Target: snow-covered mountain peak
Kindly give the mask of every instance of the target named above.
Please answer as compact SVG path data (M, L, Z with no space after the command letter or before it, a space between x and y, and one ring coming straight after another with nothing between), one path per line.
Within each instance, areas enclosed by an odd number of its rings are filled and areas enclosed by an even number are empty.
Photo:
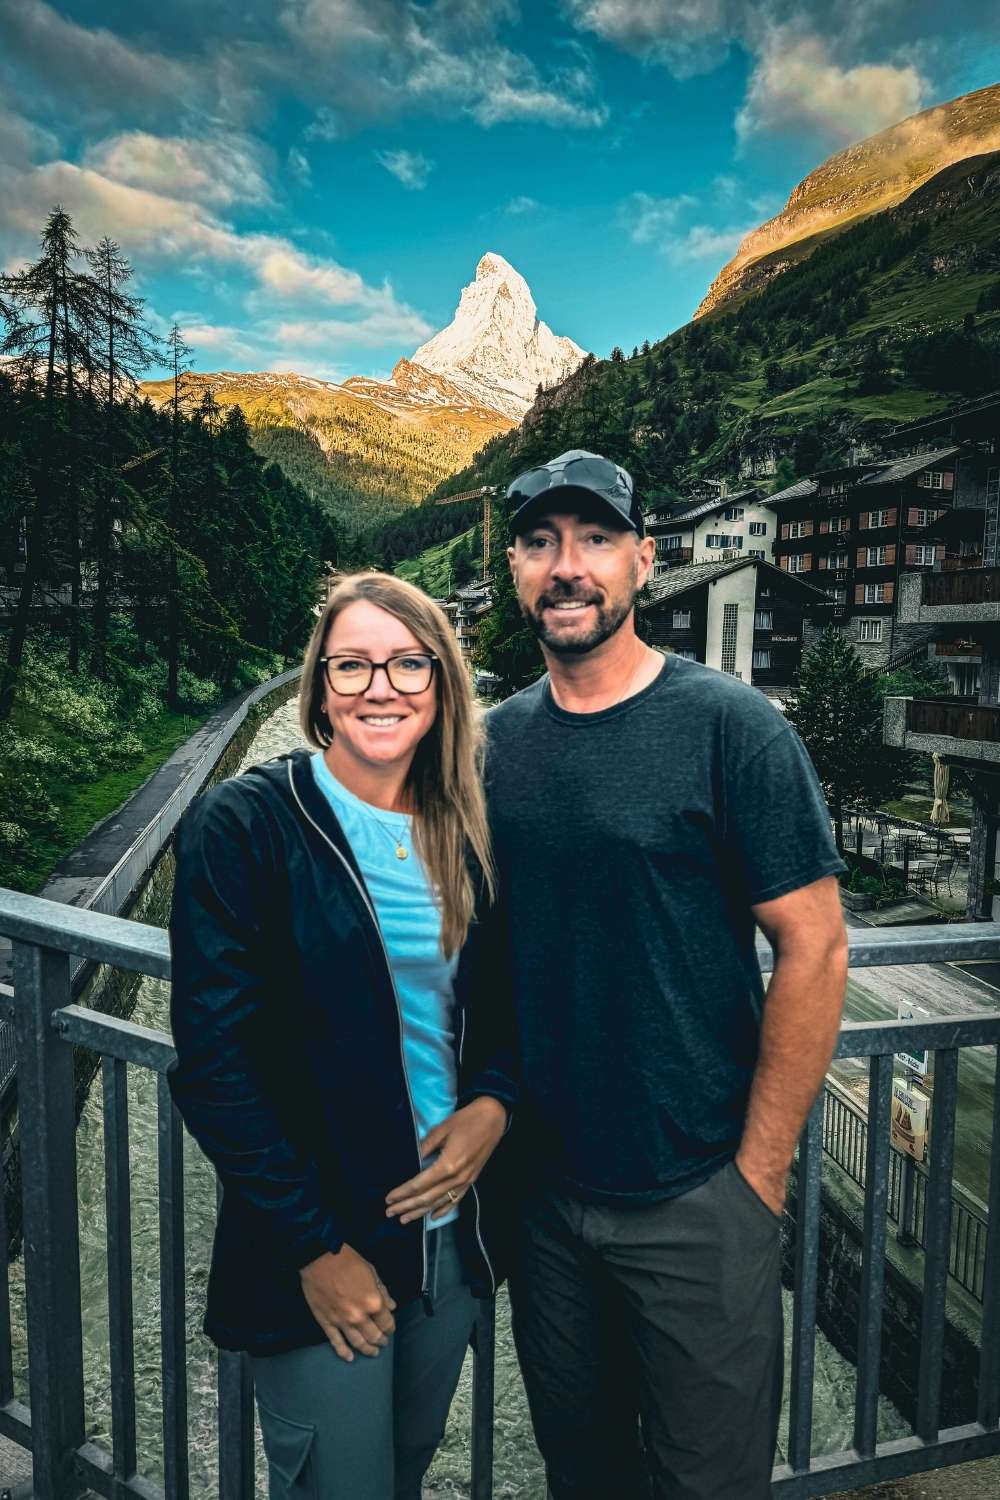
M419 348L411 362L445 377L485 405L519 421L533 401L538 384L549 386L564 379L584 359L584 351L569 338L556 336L537 316L536 304L526 281L501 255L487 251L478 262L474 281L464 288L453 322Z

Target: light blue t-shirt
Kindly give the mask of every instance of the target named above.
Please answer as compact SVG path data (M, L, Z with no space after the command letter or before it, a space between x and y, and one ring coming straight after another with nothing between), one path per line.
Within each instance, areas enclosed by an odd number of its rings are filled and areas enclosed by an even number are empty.
M350 792L333 776L320 751L311 757L316 782L331 804L355 855L376 911L391 965L402 1014L403 1055L420 1138L455 1111L457 1098L454 1026L454 981L458 955L446 960L441 947L441 914L424 868L413 846L412 816L374 808ZM426 1218L427 1228L439 1228L458 1217L457 1207L439 1219ZM397 842L408 850L408 859L400 860L396 854Z

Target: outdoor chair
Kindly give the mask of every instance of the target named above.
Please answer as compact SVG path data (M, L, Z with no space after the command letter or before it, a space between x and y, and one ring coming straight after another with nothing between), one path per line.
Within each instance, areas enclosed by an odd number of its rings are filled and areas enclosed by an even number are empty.
M954 855L940 855L937 860L930 877L934 888L934 895L938 894L939 886L942 881L947 885L948 893L952 895L951 879L956 860Z

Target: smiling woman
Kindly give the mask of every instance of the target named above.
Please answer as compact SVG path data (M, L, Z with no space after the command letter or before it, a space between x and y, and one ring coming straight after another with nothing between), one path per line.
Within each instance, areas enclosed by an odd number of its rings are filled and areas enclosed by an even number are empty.
M490 899L493 876L478 769L479 736L468 679L448 622L433 601L402 579L367 573L340 582L316 624L304 663L300 722L315 752L299 751L216 787L197 802L181 826L171 935L174 966L172 1021L178 1057L171 1088L188 1127L219 1171L225 1191L215 1241L205 1330L221 1346L250 1352L273 1493L286 1494L288 1475L327 1500L414 1500L444 1428L480 1297L498 1286L498 1249L476 1185L504 1132L513 1094L502 1002L483 943L465 942L478 900Z

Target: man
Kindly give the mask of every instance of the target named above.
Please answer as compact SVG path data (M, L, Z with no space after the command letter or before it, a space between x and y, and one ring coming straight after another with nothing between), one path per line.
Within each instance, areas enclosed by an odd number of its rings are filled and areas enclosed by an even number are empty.
M655 556L627 472L599 456L573 449L511 484L513 541L508 554L522 612L540 641L549 675L488 714L487 783L519 1035L525 1096L517 1125L528 1191L519 1267L511 1285L515 1336L538 1442L555 1500L646 1494L677 1500L759 1500L769 1494L781 1390L780 1220L794 1146L832 1055L846 979L846 943L835 876L842 869L813 767L793 730L765 696L731 677L642 644L634 628L634 602ZM775 948L775 967L765 1000L754 944L758 925ZM640 1481L639 1419L649 1479Z

